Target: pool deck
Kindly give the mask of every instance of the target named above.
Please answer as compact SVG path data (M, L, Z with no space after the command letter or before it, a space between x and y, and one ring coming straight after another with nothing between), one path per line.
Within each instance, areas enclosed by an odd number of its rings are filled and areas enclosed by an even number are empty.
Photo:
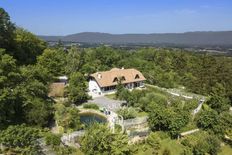
M125 102L126 101L122 101L110 99L104 96L100 96L102 97L97 97L93 99L88 101L87 103L94 103L98 105L98 106L102 108L106 108L110 110L110 111L114 111L115 112L120 108L121 104Z

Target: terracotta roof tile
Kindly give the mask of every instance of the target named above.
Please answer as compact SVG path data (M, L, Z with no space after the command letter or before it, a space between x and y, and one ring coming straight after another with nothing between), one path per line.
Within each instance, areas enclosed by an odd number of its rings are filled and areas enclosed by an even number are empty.
M124 83L128 83L142 81L146 80L142 73L139 71L135 69L125 69L113 68L109 71L105 71L99 72L92 74L91 73L91 77L92 77L96 80L100 87L103 87L117 85L117 81L114 81L115 78L124 77L125 77L125 80L121 82ZM136 76L136 75L140 78L135 78Z

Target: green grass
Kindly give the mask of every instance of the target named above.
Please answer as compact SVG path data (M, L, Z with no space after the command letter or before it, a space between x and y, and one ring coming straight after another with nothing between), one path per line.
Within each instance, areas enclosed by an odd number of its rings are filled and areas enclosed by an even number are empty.
M78 150L72 155L84 155L84 154L80 149L76 149Z
M141 117L148 116L148 113L143 111L142 112L138 112L136 115L136 117Z
M191 120L189 122L185 127L181 128L180 132L184 132L198 128L195 122Z
M165 148L169 149L171 151L171 155L176 155L180 154L184 149L186 147L181 144L176 140L172 140L169 138L162 140L161 143L161 147L159 151L159 155L162 154ZM221 147L221 152L218 153L218 155L231 155L232 153L232 148L228 145L226 145ZM144 151L142 148L142 144L140 149L139 147L139 151L135 154L138 155L152 155L152 148L148 148L148 149Z
M169 94L163 90L162 90L158 88L153 85L146 84L146 88L148 89L145 89L149 92L153 92L158 93L165 95L167 95L168 97Z
M116 95L114 94L108 94L104 96L108 97L107 98L111 99L116 100Z
M159 151L159 154L162 154L164 150L165 149L169 149L171 153L171 155L177 155L181 153L182 151L183 153L184 146L177 141L178 140L173 140L169 138L168 138L161 140L161 147ZM152 155L152 148L148 148L146 151L142 150L142 148L139 148L139 151L135 154L138 155ZM142 145L140 146L142 147Z
M164 150L165 149L167 148L168 149L172 152L170 153L174 155L182 154L180 153L184 151L183 150L184 146L183 145L178 142L180 141L169 139L171 138L166 138L168 139L165 139L161 141L161 146L160 153L161 155Z
M221 152L218 153L218 155L231 155L232 153L232 147L228 146L230 145L226 145L221 147Z
M99 106L97 104L93 103L86 103L88 104L84 104L83 107L83 108L88 109L92 109L99 110Z

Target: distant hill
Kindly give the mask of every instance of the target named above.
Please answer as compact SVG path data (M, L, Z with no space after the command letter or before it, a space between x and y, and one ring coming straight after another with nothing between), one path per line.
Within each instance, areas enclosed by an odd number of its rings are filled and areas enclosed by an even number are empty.
M164 33L142 34L110 34L106 33L90 32L86 32L74 34L63 36L38 36L47 41L58 41L59 39L66 42L92 43L96 43L115 44L166 44L179 45L200 46L204 45L215 46L232 46L232 31L222 31L214 32L208 31L210 32L197 32L175 33Z

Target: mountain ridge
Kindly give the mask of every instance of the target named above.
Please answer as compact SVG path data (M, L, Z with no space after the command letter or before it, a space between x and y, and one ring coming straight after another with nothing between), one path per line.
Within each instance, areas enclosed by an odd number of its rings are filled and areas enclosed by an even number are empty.
M95 43L118 44L140 44L138 43L147 44L167 44L186 45L190 45L194 46L201 45L213 45L232 46L232 31L198 31L194 32L174 33L161 33L137 34L133 33L125 34L114 34L98 32L84 32L78 33L62 36L38 36L41 38L47 41L56 41L60 40L66 42L70 42L91 43Z

